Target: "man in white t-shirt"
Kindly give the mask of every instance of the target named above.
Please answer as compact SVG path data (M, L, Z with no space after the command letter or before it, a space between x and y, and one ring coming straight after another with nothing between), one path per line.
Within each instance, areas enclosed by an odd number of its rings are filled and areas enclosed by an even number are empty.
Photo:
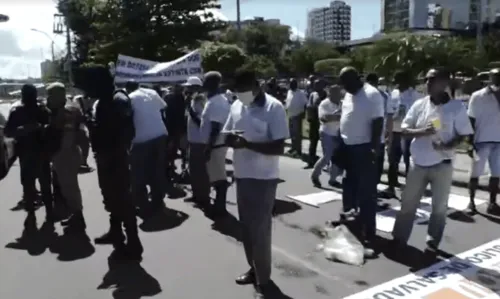
M205 146L205 162L207 165L208 178L216 193L213 212L215 217L223 217L227 215L226 204L226 196L229 185L227 179L225 165L225 160L227 152L227 147L225 143L225 136L221 133L222 129L225 124L229 114L230 109L230 105L224 95L220 93L220 86L222 79L221 73L212 71L205 74L203 86L207 94L207 101L201 115L201 124L200 129L202 142Z
M321 183L319 177L323 168L329 164L335 151L339 144L338 135L340 116L340 102L342 95L342 88L336 84L329 89L329 96L321 102L318 108L318 115L321 123L320 128L320 138L323 152L323 156L315 163L311 176L311 179L314 186L321 187ZM333 186L337 187L336 177L339 173L338 167L332 163L330 167L330 173L329 184Z
M476 153L476 158L473 162L469 186L470 202L469 208L471 213L476 213L476 207L474 201L479 179L484 172L486 163L488 161L491 173L488 189L490 196L490 202L486 212L493 214L500 214L500 208L496 202L496 197L499 192L500 174L500 69L494 69L490 71L491 84L488 86L473 93L469 101L468 110L468 114L475 132L471 139L473 147L469 152L470 156L474 158L474 150Z
M239 99L231 107L228 119L223 130L228 133L226 141L229 146L234 148L233 161L239 219L242 227L242 240L247 261L251 269L236 279L237 284L254 284L260 297L265 296L273 288L270 279L272 265L271 252L272 213L274 205L279 177L279 158L284 152L285 141L289 136L286 112L282 103L262 90L253 72L241 72L236 75L235 82L235 90Z
M377 205L377 173L376 160L380 146L384 115L384 100L379 90L368 84L364 84L358 72L353 67L346 67L341 71L339 79L346 92L341 108L340 133L345 147L343 160L345 169L345 177L343 187L343 205L344 213L355 216L359 207L359 217L362 228L365 246L370 249L376 233L376 225L375 220Z
M393 117L395 110L389 98L389 95L378 87L379 85L379 79L378 75L374 73L371 73L366 76L366 82L377 89L383 97L384 101L384 120L383 129L381 135L381 143L378 151L377 162L377 183L380 183L380 180L383 173L384 164L385 156L386 140L392 140ZM387 196L386 193L382 195Z
M132 188L134 197L138 206L147 214L156 210L164 204L163 200L166 193L166 185L167 181L165 172L166 158L167 132L164 121L164 111L166 105L162 98L154 90L145 88L139 88L138 82L130 81L126 83L126 89L129 94L133 111L133 115L135 130L135 136L132 142L131 159L132 182L133 182ZM149 184L151 195L151 204L150 206L147 189Z
M393 120L392 133L387 140L388 148L388 158L389 166L387 175L388 177L388 186L384 193L387 197L396 197L396 188L400 185L398 181L399 173L399 165L402 156L405 164L405 173L408 172L410 165L410 145L411 139L407 138L402 138L401 131L401 124L408 111L415 101L423 97L423 95L417 92L411 85L411 76L406 72L397 72L394 77L394 83L396 84L396 88L392 91L390 99L389 106L394 111L393 116Z
M452 182L453 168L453 160L455 153L455 148L473 132L466 110L460 101L451 99L446 90L450 80L449 72L438 69L431 69L426 75L427 87L429 95L415 102L411 107L402 123L402 134L413 139L410 147L412 160L412 165L407 176L406 185L401 198L402 206L397 215L393 231L393 235L395 243L395 248L400 248L406 244L410 236L418 207L427 187L430 183L432 195L432 207L427 236L427 248L429 252L435 252L442 238L447 215L448 201Z
M290 88L288 91L285 103L286 103L286 107L289 121L290 134L291 138L291 148L289 154L294 156L301 157L302 155L302 123L304 118L305 108L308 101L307 95L303 91L298 89L298 82L293 78L290 82Z

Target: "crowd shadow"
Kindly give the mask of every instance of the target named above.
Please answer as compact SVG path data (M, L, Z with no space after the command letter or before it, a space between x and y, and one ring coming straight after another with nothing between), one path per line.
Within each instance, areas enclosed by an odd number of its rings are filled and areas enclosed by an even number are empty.
M86 233L77 233L65 230L63 235L58 235L52 222L44 222L40 228L38 228L35 214L29 213L25 221L22 235L13 242L7 244L5 247L10 249L25 250L30 256L40 256L48 250L53 253L58 255L57 259L60 261L73 261L90 257L95 251L95 249Z
M15 206L10 209L10 210L15 212L20 211L25 211L26 208L25 201L26 200L22 199L18 201ZM43 206L43 203L40 195L37 195L37 197L34 204L35 211L39 209L39 208Z
M189 217L189 215L181 211L164 207L162 209L150 217L144 220L139 226L142 231L147 232L157 232L161 231L170 230L178 227L184 223Z
M63 262L67 262L85 259L91 256L95 253L95 248L86 232L74 232L66 228L62 235L56 237L54 241L49 248L51 252L58 255L57 259Z
M139 299L143 297L152 297L162 292L161 286L157 279L150 275L138 262L123 262L115 260L111 256L108 260L108 264L109 270L104 276L101 283L97 288L98 290L113 289L112 293L113 299Z
M44 222L39 230L37 224L37 220L35 215L30 213L25 220L23 230L21 236L14 241L7 244L5 247L9 249L21 250L25 250L29 255L33 256L37 256L41 255L46 252L47 249L49 249L57 237L57 233L55 231L54 225L49 222Z
M211 227L215 231L219 232L221 234L231 238L239 242L242 242L242 236L241 225L238 219L232 214L228 212L228 215L221 219L210 219L214 221Z

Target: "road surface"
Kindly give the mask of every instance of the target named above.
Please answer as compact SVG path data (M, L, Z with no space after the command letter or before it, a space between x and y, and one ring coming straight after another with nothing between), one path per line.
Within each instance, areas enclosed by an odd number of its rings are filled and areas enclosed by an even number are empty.
M141 237L145 246L144 260L139 268L129 265L108 265L107 259L112 249L107 246L84 247L75 245L74 240L59 236L53 237L46 241L41 233L38 237L38 243L45 242L46 246L27 250L15 242L22 234L25 211L11 211L21 197L22 192L19 182L19 169L16 162L6 179L0 182L1 201L0 208L0 298L25 298L52 299L56 298L91 299L115 298L130 299L146 297L195 299L199 298L238 299L254 298L252 287L236 286L234 278L247 269L242 247L238 241L236 221L230 221L224 226L215 226L202 212L180 199L166 199L166 205L172 210L150 223L141 223ZM317 208L295 203L287 199L286 195L297 195L320 192L309 183L310 170L302 169L303 162L284 157L281 160L281 183L278 190L278 216L274 217L273 240L273 279L286 296L277 298L342 298L409 273L410 269L421 267L421 252L417 250L424 248L425 225L416 225L410 243L415 247L404 260L396 261L383 254L377 259L368 261L362 268L327 261L321 252L315 251L319 241L310 229L336 218L341 207L341 202L333 202ZM443 250L452 254L457 254L498 238L498 220L478 215L471 218L455 212L449 220L442 246ZM80 182L84 200L84 210L88 225L88 233L91 239L99 235L108 227L106 214L103 209L96 173L80 174ZM235 193L233 186L229 191L229 210L236 216ZM37 212L38 227L42 226L43 208ZM452 192L466 196L466 190L454 187ZM397 200L386 202L391 205L398 205ZM382 238L389 238L389 234L379 233ZM485 198L486 194L479 192L478 197ZM57 225L57 234L61 235L61 228ZM484 211L485 206L481 205L478 210Z

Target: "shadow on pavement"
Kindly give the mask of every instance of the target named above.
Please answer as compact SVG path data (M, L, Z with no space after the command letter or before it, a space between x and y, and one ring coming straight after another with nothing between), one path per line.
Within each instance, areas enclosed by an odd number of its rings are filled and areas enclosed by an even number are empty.
M150 275L139 263L133 262L122 262L116 261L110 258L108 262L109 271L105 274L101 283L97 288L98 290L109 289L114 289L112 293L113 298L118 299L138 299L144 297L151 297L163 292L157 279Z
M25 201L23 198L16 203L16 206L13 207L9 210L14 211L21 211L25 210ZM36 198L34 206L36 211L37 210L44 205L41 199L41 196L37 196L37 200Z
M219 220L215 220L213 224L212 225L212 229L224 235L234 239L239 242L242 242L242 237L241 226L239 221L235 216L230 213L228 213L228 215L224 218Z
M476 222L474 218L470 215L467 213L463 211L454 211L448 215L448 219L449 218L456 221L467 223L472 223Z
M298 204L296 202L283 200L279 199L275 199L275 201L273 209L273 216L275 217L281 215L294 213L295 212L302 209L302 207Z
M185 221L189 218L189 215L183 212L165 207L163 210L156 213L151 217L145 220L140 224L139 228L145 232L156 232L173 229L180 226Z
M65 262L74 261L87 258L93 255L95 251L95 249L88 235L84 232L73 232L66 230L63 235L57 236L56 238L49 248L52 253L58 254L57 260Z
M8 243L5 247L11 249L22 250L26 250L30 255L34 256L38 256L43 254L53 243L57 237L53 224L48 222L43 223L40 229L38 229L37 224L36 216L33 214L28 214L28 215L24 223L24 228L21 237L17 238L16 241Z
M274 281L271 280L270 283L270 288L263 294L265 299L293 299L293 298L283 293L281 289L276 285Z

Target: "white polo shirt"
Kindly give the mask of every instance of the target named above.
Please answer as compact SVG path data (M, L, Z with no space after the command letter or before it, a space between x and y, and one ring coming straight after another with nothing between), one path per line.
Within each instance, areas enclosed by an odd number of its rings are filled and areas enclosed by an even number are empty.
M403 92L401 92L397 89L393 90L390 97L390 102L391 107L394 112L394 119L393 132L401 132L401 125L403 120L408 112L410 108L416 100L423 98L424 96L412 88L409 88Z
M265 94L265 100L262 104L254 103L248 106L243 105L240 101L235 101L231 107L229 116L224 127L224 131L230 131L239 130L243 131L243 138L250 142L269 142L289 138L288 120L285 109L280 101L268 94ZM275 179L279 179L279 155L265 155L248 149L234 149L233 158L234 176L237 178L247 178L267 180Z
M288 117L294 117L299 115L305 112L305 108L309 99L307 97L304 91L296 89L295 91L289 90L288 91L285 103L286 103L286 108L288 113Z
M167 134L167 130L163 121L161 110L165 108L166 104L163 100L157 93L157 92L151 89L141 88L129 94L133 110L133 114L135 130L135 135L133 143L143 143Z
M475 119L475 143L488 142L500 142L500 106L493 93L489 90L488 86L473 93L469 101L468 108L468 114L470 117Z
M346 93L342 102L341 110L340 129L341 136L345 144L350 145L366 144L371 142L372 128L372 123L375 118L384 118L384 100L378 89L366 83L355 95L348 93Z
M437 131L436 136L426 136L414 138L411 144L410 149L411 157L414 164L421 166L431 166L439 164L444 160L452 160L455 154L455 149L447 150L435 150L432 144L434 139L438 138L445 143L450 141L457 136L466 136L472 134L473 132L466 110L461 101L455 100L451 100L443 105L434 105L431 101L429 96L416 101L411 107L403 121L402 128L409 128L413 129L425 127L435 119L439 119L441 126Z
M207 144L209 143L210 136L212 128L212 121L221 124L221 129L225 124L229 114L230 109L230 105L225 96L221 94L218 94L208 99L204 107L203 111L201 115L200 136L202 139L202 143ZM214 145L222 145L225 141L225 137L220 133Z
M200 125L196 124L189 113L187 113L187 139L189 143L203 143L204 138L202 136L200 128ZM202 113L204 109L206 101L205 99L199 99L197 100L191 100L189 104L197 116L201 118Z
M327 115L340 115L340 105L333 103L329 98L325 98L320 104L318 108L318 114L320 119ZM339 121L331 121L326 123L321 121L320 130L319 131L331 136L336 136L338 132L339 126Z

